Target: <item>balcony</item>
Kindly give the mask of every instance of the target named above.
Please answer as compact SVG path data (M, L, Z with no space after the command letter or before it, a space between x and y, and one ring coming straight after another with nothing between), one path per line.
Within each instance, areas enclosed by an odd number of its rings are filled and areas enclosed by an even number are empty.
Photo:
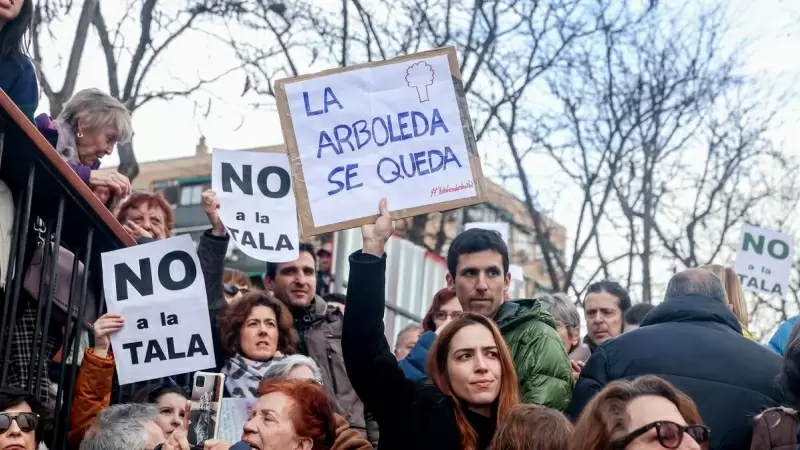
M7 185L10 196L3 196L0 188L0 207L5 208L12 199L15 211L12 218L0 212L0 258L9 262L2 272L0 337L0 385L13 384L27 389L45 400L56 411L53 429L44 442L52 450L66 448L67 412L71 407L73 390L78 368L77 364L68 364L67 354L79 354L79 337L86 328L83 318L88 310L96 316L103 312L101 254L135 244L109 212L7 96L0 89L0 180ZM69 274L67 300L59 296L65 304L60 323L58 306L54 303L55 285L63 285L66 276L60 277L61 283L56 281L59 274ZM59 348L64 356L56 375L48 375L50 360ZM34 280L39 279L36 299L31 293L31 282L24 283L29 268ZM31 358L26 364L20 364L20 345L30 352ZM55 394L43 393L42 387L47 385L51 379L57 387ZM63 261L68 251L75 255L73 263ZM86 300L90 291L94 292L95 303L89 304ZM79 270L78 260L89 270ZM32 265L33 260L43 262L39 265ZM43 249L34 257L38 247ZM42 245L48 241L56 245Z

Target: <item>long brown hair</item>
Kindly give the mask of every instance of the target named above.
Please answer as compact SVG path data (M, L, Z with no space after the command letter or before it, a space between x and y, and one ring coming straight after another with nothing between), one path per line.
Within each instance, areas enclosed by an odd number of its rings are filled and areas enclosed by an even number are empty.
M637 378L631 381L625 380L618 380L609 384L592 399L583 411L576 425L569 450L605 450L615 441L625 437L630 419L627 410L628 404L634 399L644 396L657 396L662 397L674 404L684 419L688 424L697 425L703 424L702 419L693 401L687 396L663 379L656 376L646 375ZM708 443L701 443L701 448L708 449Z
M471 325L480 325L490 330L497 347L502 372L499 393L494 405L496 412L496 418L498 426L508 416L511 411L520 401L518 381L512 357L499 330L493 321L481 315L473 313L466 313L448 324L434 342L429 353L427 361L427 372L433 385L452 400L461 442L461 448L465 450L477 450L477 433L468 421L461 405L461 400L456 397L451 385L448 372L448 360L450 343L456 334L462 329Z
M448 303L451 300L457 296L454 291L447 288L443 288L436 293L433 298L432 303L422 322L423 330L426 331L436 331L436 325L434 319L435 315L440 311L444 304Z
M573 426L567 418L560 412L540 405L526 404L524 405L516 405L503 423L499 426L491 443L490 450L563 450L568 447L573 431Z

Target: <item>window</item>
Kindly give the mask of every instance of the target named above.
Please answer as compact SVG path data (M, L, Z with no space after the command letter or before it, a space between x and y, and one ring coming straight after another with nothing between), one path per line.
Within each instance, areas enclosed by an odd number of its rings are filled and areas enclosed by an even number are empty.
M523 263L531 261L535 259L536 251L536 243L533 237L533 235L518 227L512 225L511 236L511 252L514 257L513 259L518 260L518 263Z
M206 188L206 184L195 184L191 185L185 185L181 187L179 204L182 206L198 205L201 204L202 194Z

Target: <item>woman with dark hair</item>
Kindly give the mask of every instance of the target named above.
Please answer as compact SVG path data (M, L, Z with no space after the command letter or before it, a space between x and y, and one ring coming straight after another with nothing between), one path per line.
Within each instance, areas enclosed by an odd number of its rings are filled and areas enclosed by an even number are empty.
M588 288L584 301L584 309L588 332L584 340L591 352L604 342L623 333L624 329L624 314L631 306L631 301L628 292L619 283L607 280L592 283Z
M0 87L23 112L31 121L38 106L39 98L38 84L34 67L27 55L24 41L24 37L31 24L33 15L33 0L7 0L0 3Z
M155 421L158 426L162 429L165 439L168 439L175 430L181 428L185 422L186 402L190 397L190 393L187 388L178 386L172 378L166 378L164 381L147 385L134 394L131 399L131 403L138 403L155 404L158 409L158 415Z
M407 356L398 363L408 379L417 382L427 378L426 370L426 361L428 353L436 336L436 331L454 319L460 317L464 311L453 290L445 288L440 290L434 295L432 303L422 322L424 332L419 337L416 343Z
M786 406L767 409L757 416L754 421L753 437L751 444L751 450L775 450L787 448L796 448L800 434L800 375L800 324L796 324L790 332L784 353L784 360L778 381L786 402Z
M383 317L386 304L385 294L386 262L384 248L394 229L385 200L381 200L379 217L375 225L362 227L362 250L351 255L347 299L348 311L345 315L342 342L345 365L353 387L367 409L373 413L380 427L380 441L378 447L382 450L406 449L469 450L486 449L493 437L497 426L519 402L519 385L510 353L497 327L492 320L477 314L465 314L441 329L428 356L429 383L415 383L407 379L397 363L384 334Z
M569 450L655 450L668 449L691 450L707 449L710 431L703 423L700 415L693 401L666 381L656 376L649 375L630 380L620 380L610 383L591 400L580 416L575 428Z
M237 398L258 398L257 388L274 358L278 358L295 353L298 338L293 326L293 320L288 308L266 291L252 291L237 301L229 305L220 318L220 333L221 349L228 357L220 372L226 375L225 385L227 394Z
M30 393L22 389L14 387L1 387L0 392L0 449L34 450L38 448L39 444L45 440L46 421L50 418L48 410Z

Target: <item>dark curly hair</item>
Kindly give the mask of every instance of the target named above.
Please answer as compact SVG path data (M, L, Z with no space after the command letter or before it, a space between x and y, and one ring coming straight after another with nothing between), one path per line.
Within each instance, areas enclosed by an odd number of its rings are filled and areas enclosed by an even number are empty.
M230 304L220 316L220 336L222 349L231 354L241 353L240 338L241 329L254 307L259 306L264 306L273 310L277 319L279 337L276 350L286 355L295 354L298 338L293 325L293 320L288 308L281 302L273 297L271 293L264 291L251 291L243 296L240 300Z

